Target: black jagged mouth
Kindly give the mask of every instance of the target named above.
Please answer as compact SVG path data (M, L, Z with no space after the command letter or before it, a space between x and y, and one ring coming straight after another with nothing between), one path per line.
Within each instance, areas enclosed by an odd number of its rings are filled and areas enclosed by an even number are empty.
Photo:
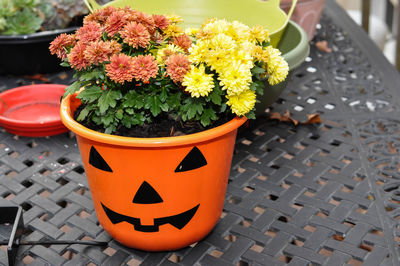
M101 204L107 216L113 224L117 224L123 222L131 223L136 231L145 232L159 232L159 226L166 224L170 224L176 228L181 229L185 227L190 221L198 210L200 204L189 210L179 214L171 216L159 218L154 218L154 225L141 225L139 218L132 217L120 214L115 212L108 208L102 203Z

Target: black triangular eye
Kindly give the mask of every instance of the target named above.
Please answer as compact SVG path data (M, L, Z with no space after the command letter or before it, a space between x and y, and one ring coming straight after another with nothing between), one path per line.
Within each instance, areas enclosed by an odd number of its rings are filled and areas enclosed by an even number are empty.
M97 168L101 170L109 172L113 172L109 165L107 163L102 157L96 149L92 146L90 150L89 160L89 164L90 164L96 168Z
M207 162L205 158L201 152L197 147L194 147L186 156L182 161L177 167L174 172L182 172L196 169L201 167L207 165Z

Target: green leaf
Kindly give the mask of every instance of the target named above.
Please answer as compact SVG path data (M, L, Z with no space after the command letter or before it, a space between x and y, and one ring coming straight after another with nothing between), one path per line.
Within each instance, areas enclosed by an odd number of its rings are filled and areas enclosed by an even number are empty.
M64 61L60 63L60 66L66 67L70 67L70 64L66 61Z
M102 94L98 100L98 104L100 113L102 113L102 114L108 110L110 106L111 107L113 108L116 106L117 100L119 100L121 97L121 92L112 90L107 90Z
M246 117L249 119L256 119L256 116L254 110L251 110L250 112L246 114Z
M209 125L212 122L210 121L216 120L217 117L215 111L212 109L209 108L205 109L201 117L201 121L200 119L201 124L205 127Z
M255 74L261 74L265 73L265 69L261 67L255 66L251 69L251 73L254 75Z
M265 94L264 93L264 91L265 85L264 87L264 82L259 80L254 81L250 86L250 89L256 92L256 94L261 95Z
M165 103L164 102L166 101L168 94L167 96L167 92L165 88L162 88L162 90L159 97L161 102Z
M221 100L222 91L220 90L215 90L215 88L211 94L209 94L209 97L213 103L217 105L221 105L222 99Z
M109 112L107 115L103 115L101 118L101 121L106 127L110 125L115 119L114 114L113 112Z
M171 109L175 109L176 107L181 105L181 93L177 93L170 95L167 100L167 103L170 108Z
M91 103L98 100L101 95L103 94L103 90L100 87L96 86L92 86L88 87L84 87L86 88L78 94L77 98L82 100L84 102Z
M67 87L66 87L63 97L65 97L70 94L73 94L81 89L81 83L78 81L77 81L73 83Z
M104 79L104 69L100 68L96 68L91 71L83 73L80 77L81 80L87 81L100 79Z
M122 119L123 117L123 113L125 112L121 109L118 109L116 113L116 117L119 119Z
M87 106L81 110L77 118L77 121L82 121L86 118L89 113L93 108L92 106Z
M150 111L153 115L154 117L161 113L161 102L158 96L151 96L146 98L145 108L148 109L150 109Z

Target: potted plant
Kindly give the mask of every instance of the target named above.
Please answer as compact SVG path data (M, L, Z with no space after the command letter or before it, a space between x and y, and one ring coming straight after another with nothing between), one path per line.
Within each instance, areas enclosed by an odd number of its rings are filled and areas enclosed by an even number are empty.
M70 0L46 0L42 1L34 0L0 0L0 74L25 74L46 73L60 71L60 60L55 57L49 55L48 50L49 43L58 35L62 33L72 33L82 22L83 15L89 12L83 2Z
M85 17L83 26L74 35L62 34L51 43L50 51L63 60L63 65L72 67L76 72L76 81L67 88L61 104L61 120L76 136L98 219L106 231L118 241L130 247L152 251L179 249L200 240L210 232L218 220L222 210L237 129L248 117L253 118L257 94L261 94L265 79L274 84L284 80L288 72L288 66L277 49L270 47L267 31L261 27L248 27L242 23L213 19L206 21L200 29L182 29L179 25L181 19L176 16L150 15L128 8L105 7Z

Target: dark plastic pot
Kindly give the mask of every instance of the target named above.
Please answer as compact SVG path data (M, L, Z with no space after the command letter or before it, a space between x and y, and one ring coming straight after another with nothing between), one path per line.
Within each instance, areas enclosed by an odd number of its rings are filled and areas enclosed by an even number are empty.
M48 73L61 71L62 67L60 65L61 61L55 55L51 55L49 49L50 42L58 35L64 33L73 33L78 27L65 28L67 29L40 32L26 35L0 36L0 75L10 74L15 75L29 75L39 73Z
M292 21L289 22L277 48L281 51L283 56L288 63L289 67L289 75L285 81L273 86L266 84L264 90L264 96L257 96L258 103L256 103L256 117L264 114L265 110L269 107L278 99L280 95L286 87L287 83L290 82L290 78L292 73L294 69L300 65L305 59L308 55L310 50L306 32L299 25Z

